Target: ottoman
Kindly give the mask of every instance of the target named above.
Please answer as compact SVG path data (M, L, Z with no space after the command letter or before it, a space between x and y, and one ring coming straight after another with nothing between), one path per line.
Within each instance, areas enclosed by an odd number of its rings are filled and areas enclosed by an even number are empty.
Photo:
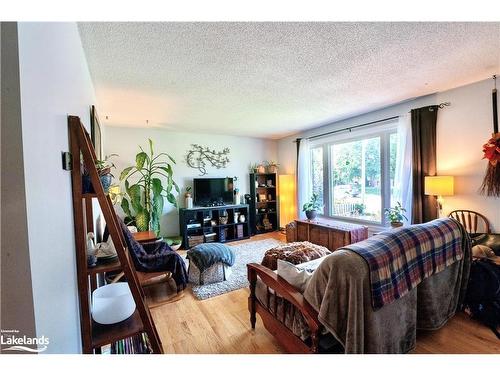
M234 251L228 246L220 243L204 243L198 245L187 251L187 259L189 260L188 275L189 282L195 284L202 285L225 281L228 279L231 273L231 266L233 266L235 259Z
M278 259L283 260L296 265L320 258L332 253L325 247L306 241L302 242L294 242L281 245L266 251L263 259L261 263L264 266L272 270L276 270Z

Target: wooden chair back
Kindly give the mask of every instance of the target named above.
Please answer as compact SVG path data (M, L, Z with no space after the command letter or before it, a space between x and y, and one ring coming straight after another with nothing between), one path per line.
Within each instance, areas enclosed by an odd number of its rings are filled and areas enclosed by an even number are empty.
M490 225L488 219L483 215L477 212L469 210L455 210L450 212L448 216L457 220L464 226L466 230L469 234L486 233L491 233L490 229Z

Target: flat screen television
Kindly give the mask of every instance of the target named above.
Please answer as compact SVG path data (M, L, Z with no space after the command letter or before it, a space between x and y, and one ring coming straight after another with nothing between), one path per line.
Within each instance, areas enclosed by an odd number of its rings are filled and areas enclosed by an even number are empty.
M193 198L195 206L208 206L228 204L233 204L233 178L195 178L193 181Z

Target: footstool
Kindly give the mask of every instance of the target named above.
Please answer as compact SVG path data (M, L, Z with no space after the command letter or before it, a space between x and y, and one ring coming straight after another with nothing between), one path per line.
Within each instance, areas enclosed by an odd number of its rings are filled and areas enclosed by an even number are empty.
M187 259L189 260L188 275L189 282L194 284L203 285L224 281L228 279L231 273L231 268L234 264L235 258L234 252L229 246L219 243L204 243L198 245L187 251Z
M281 245L266 251L261 264L266 267L272 270L276 270L278 259L283 260L296 265L320 258L332 253L325 247L306 241L300 242L293 242Z

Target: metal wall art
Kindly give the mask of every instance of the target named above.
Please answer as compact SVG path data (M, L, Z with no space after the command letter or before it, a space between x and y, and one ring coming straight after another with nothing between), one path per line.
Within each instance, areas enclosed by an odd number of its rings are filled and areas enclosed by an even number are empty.
M227 155L230 153L229 148L225 148L221 151L217 151L209 149L208 147L204 147L197 144L192 144L191 149L187 151L186 159L187 165L192 168L198 169L201 177L207 173L206 167L210 165L218 169L225 168L230 161Z

